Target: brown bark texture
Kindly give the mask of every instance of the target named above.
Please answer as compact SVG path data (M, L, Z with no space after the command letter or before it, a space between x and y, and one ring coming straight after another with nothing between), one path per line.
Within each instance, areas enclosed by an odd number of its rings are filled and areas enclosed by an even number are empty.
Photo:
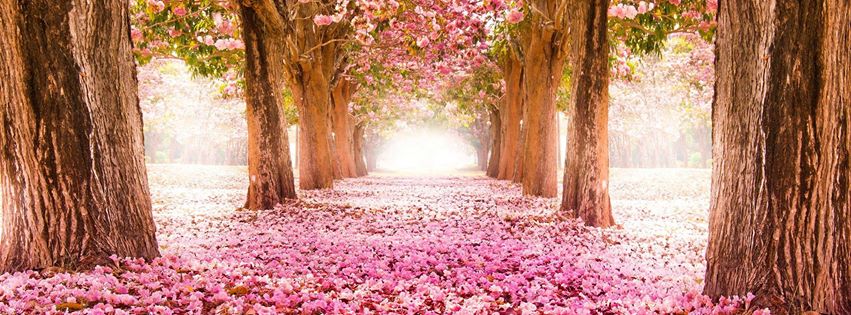
M328 142L330 145L330 151L332 167L332 171L333 179L336 180L343 179L341 164L339 158L337 151L333 132L329 132L328 137ZM328 130L332 131L334 127L333 124L333 109L328 112L330 117L327 117L326 123L328 124Z
M282 51L275 42L280 39L274 32L270 32L252 8L241 6L243 38L246 45L245 94L248 135L248 158L249 186L247 198L244 208L253 210L262 209L270 209L284 200L297 198L295 189L286 120L283 110L282 94L284 87L279 65L283 63Z
M777 0L722 1L719 11L719 23L716 46L716 94L713 106L713 167L705 293L714 297L753 293L758 297L753 301L754 307L770 307L773 314L799 314L808 310L824 314L851 314L851 192L851 160L851 42L851 0L801 1Z
M159 256L144 160L142 120L137 93L137 81L129 34L129 8L124 1L26 1L0 0L0 142L0 272L55 266L71 269L84 269L99 264L111 264L110 256L153 258Z
M568 123L567 155L563 183L562 213L571 218L581 218L587 226L608 227L615 224L611 211L609 192L608 119L609 91L608 93L610 72L608 64L609 47L607 37L607 11L609 1L580 0L571 2L568 11L570 15L570 58L572 73L571 97L568 104L571 118Z
M299 146L299 188L304 189L312 189L333 188L334 168L330 137L328 118L330 107L329 82L322 72L315 70L310 70L305 76L298 87L293 89L293 94L296 100L299 113L299 133L300 137Z
M517 54L510 54L502 64L503 74L506 86L505 94L500 113L502 116L502 132L501 153L499 161L499 172L497 178L504 180L510 180L514 179L515 169L519 155L521 154L520 138L520 134L523 105L523 65Z
M334 23L324 26L317 26L311 18L319 14L328 14L333 8L334 0L320 0L304 3L296 1L272 0L243 0L242 5L252 8L269 31L281 37L275 44L279 45L283 53L282 73L285 83L291 91L299 113L299 146L298 150L299 188L304 189L314 189L333 188L334 158L332 152L331 129L329 120L331 108L331 80L343 67L343 60L346 54L342 50L343 41L350 33L348 23Z
M336 84L332 92L333 118L333 126L335 145L335 152L340 165L341 175L344 178L350 178L357 177L356 163L354 155L353 136L354 129L351 123L353 119L349 113L349 103L354 92L354 88L348 80L342 79Z
M498 109L494 108L489 110L491 142L491 150L487 165L486 175L492 178L497 178L499 173L500 166L499 163L502 147L502 130L501 115Z
M561 80L566 52L563 30L550 24L561 25L563 11L559 1L536 0L529 4L537 8L531 16L530 41L524 50L524 81L526 88L524 92L524 101L525 111L523 125L525 132L523 144L522 181L524 195L553 197L557 195L557 152L558 135L556 119L556 92Z
M364 147L365 143L364 134L364 123L355 124L353 134L353 149L354 151L353 156L355 161L356 171L357 176L359 177L368 175L367 165L364 159Z

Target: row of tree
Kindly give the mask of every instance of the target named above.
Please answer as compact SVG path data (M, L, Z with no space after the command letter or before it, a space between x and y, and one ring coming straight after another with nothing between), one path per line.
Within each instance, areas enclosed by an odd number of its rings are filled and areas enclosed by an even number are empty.
M717 76L712 119L714 161L705 293L713 296L757 294L753 307L769 307L777 313L792 314L810 310L830 315L851 312L851 150L851 58L847 52L851 45L851 32L841 27L851 22L851 3L844 1L732 1L722 3L719 10L716 61ZM506 91L497 106L490 106L492 148L487 175L522 183L525 195L556 196L556 94L563 72L568 72L571 85L567 110L570 118L561 210L564 215L583 219L587 225L605 227L613 225L608 192L608 121L611 42L618 37L618 22L608 18L613 15L608 1L529 1L516 33L511 33L507 53L498 55ZM638 41L628 33L622 42L638 51L655 51L655 40ZM656 30L668 34L682 31L683 23Z
M851 153L851 118L849 81L851 4L847 1L740 0L721 3L718 16L716 97L713 106L713 184L705 292L712 296L757 294L756 305L791 312L814 310L825 313L851 313L851 203L849 179ZM123 1L1 1L0 6L0 92L2 209L0 231L0 271L61 266L80 268L109 263L109 255L151 258L158 255L144 163L142 128L131 39L138 34L129 28L130 10ZM283 106L285 89L291 91L299 119L299 182L302 189L331 188L335 177L363 175L357 127L346 112L359 77L348 72L358 49L372 44L395 27L411 27L390 17L406 7L397 4L359 6L353 2L254 0L231 4L172 1L169 13L163 15L162 2L146 1L152 29L174 22L196 30L212 19L218 29L235 32L208 10L238 12L241 42L203 39L190 43L180 36L187 28L162 31L191 48L223 48L209 53L215 61L232 60L240 54L223 55L219 52L244 46L244 86L249 139L249 188L245 208L265 209L296 196ZM618 38L633 50L655 51L666 36L692 24L702 29L703 17L714 18L717 2L666 0L640 15L604 0L528 0L511 7L488 7L489 11L507 11L504 53L500 58L505 80L505 95L499 113L498 145L493 148L491 176L522 182L525 195L556 196L556 93L565 69L570 71L569 129L562 212L589 225L604 227L614 225L609 203L607 131L611 38ZM481 43L462 34L477 34L483 27L479 20L434 27L457 30L444 40L473 49ZM442 36L396 37L412 43L413 56L429 56L450 46L433 44ZM435 3L430 7L437 12L465 16L481 7L470 3L462 9L445 10ZM200 62L194 54L188 61L202 71L216 72L215 63ZM436 16L417 6L410 18ZM439 72L450 71L458 65L439 63ZM185 17L205 17L195 24Z

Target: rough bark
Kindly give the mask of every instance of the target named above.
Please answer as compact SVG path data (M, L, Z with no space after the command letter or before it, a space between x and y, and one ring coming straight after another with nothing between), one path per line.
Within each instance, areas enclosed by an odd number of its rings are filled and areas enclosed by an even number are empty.
M346 178L357 177L356 163L354 155L353 136L353 132L354 128L350 125L352 119L349 113L349 105L354 89L348 80L343 79L339 81L332 91L333 119L333 126L335 145L335 153L340 165L341 177Z
M353 144L354 150L353 157L354 155L357 176L367 176L368 172L366 163L364 159L364 147L365 143L364 134L364 128L363 124L356 124L354 128L353 135Z
M340 161L333 132L334 127L333 124L333 108L330 108L326 122L328 125L327 130L329 130L328 137L328 142L330 146L330 150L332 169L332 175L334 180L343 179L341 161ZM333 105L333 99L330 104Z
M299 188L304 189L314 189L333 188L333 171L334 167L331 146L328 118L330 108L329 81L320 69L308 68L298 80L299 85L292 89L299 112L299 167Z
M526 118L528 114L528 107L523 103L521 110L521 115L519 137L517 145L517 154L514 161L514 172L511 178L512 182L522 184L523 180L524 170L525 152L525 148L527 129L525 124ZM525 92L525 82L523 89Z
M568 124L568 148L563 184L563 195L561 210L567 217L581 218L587 226L606 227L614 225L611 209L608 184L609 179L608 132L609 79L610 75L608 60L609 47L607 37L607 11L609 1L581 0L583 1L571 1L568 11L572 14L570 19L571 27L570 41L572 46L570 55L572 74L571 98L568 104L571 118Z
M284 80L292 93L299 112L299 146L298 151L299 187L303 189L312 189L333 188L333 173L334 169L329 118L331 108L330 91L330 82L337 72L342 71L341 61L346 54L341 48L347 36L351 34L348 23L335 23L324 26L317 26L311 18L326 8L333 5L333 1L325 0L304 2L275 0L243 0L241 4L254 9L259 19L271 30L280 35L281 39L275 43L280 46L283 53L283 61L281 67Z
M243 36L246 46L246 63L245 76L246 90L245 95L248 132L248 156L249 188L244 209L270 209L284 200L297 198L294 182L286 120L283 110L282 94L284 87L279 67L283 60L280 47L274 43L278 38L267 29L252 8L241 6Z
M713 170L705 293L713 297L754 293L757 297L752 303L758 307L772 307L772 314L799 314L805 310L826 314L849 314L851 310L851 187L851 66L851 33L847 30L851 21L851 2L844 0L800 1L778 0L723 1L720 8L716 48L716 94L713 106Z
M487 165L487 176L494 178L498 178L500 167L499 161L500 161L502 146L502 127L500 110L495 109L489 110L491 126L490 125L491 141L491 150Z
M521 121L523 108L523 66L521 60L515 55L511 55L503 64L503 74L506 86L503 107L500 111L502 118L502 134L501 153L499 163L499 170L498 179L507 180L514 179L515 169L518 157L521 153L520 138Z
M551 197L557 196L557 152L558 134L556 120L556 110L555 95L562 76L564 63L564 43L562 34L559 29L551 26L551 16L556 14L558 2L540 0L533 4L538 9L537 13L531 15L530 42L524 52L524 80L526 88L524 94L525 113L523 123L525 131L523 147L522 177L524 195Z
M135 65L131 51L128 5L122 1L28 1L0 0L0 131L0 272L55 266L76 269L111 263L110 255L151 258L159 256L144 160L142 119L138 101Z

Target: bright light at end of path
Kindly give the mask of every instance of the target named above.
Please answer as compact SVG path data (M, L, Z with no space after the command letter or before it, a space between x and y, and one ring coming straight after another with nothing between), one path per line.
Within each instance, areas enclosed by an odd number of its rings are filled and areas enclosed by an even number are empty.
M444 131L426 130L412 130L398 133L386 144L378 157L377 165L379 169L391 171L421 172L452 171L466 168L475 167L475 154L473 148L461 138Z

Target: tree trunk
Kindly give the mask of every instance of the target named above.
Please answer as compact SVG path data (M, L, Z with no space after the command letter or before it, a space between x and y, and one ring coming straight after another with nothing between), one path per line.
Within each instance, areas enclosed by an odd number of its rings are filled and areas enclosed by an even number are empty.
M758 307L772 307L772 314L799 314L803 311L814 311L824 314L850 314L851 309L851 183L851 56L847 53L851 45L851 2L842 0L801 1L781 0L773 1L745 0L721 3L716 48L716 94L713 106L713 170L705 293L713 297L745 294L752 291L757 297L752 303Z
M523 103L521 111L521 115L519 137L517 145L517 154L514 161L514 171L513 175L511 179L513 183L518 183L522 184L523 180L525 153L525 148L527 129L525 125L526 117L528 114L528 107ZM525 85L523 89L525 92Z
M334 166L331 151L331 145L328 118L330 106L329 81L319 68L312 68L308 66L304 70L297 86L292 89L299 113L299 153L299 187L306 190L315 189L333 188L333 170Z
M354 152L353 154L355 162L357 177L368 175L367 167L364 158L364 147L365 143L364 136L364 129L363 124L356 124L354 128L353 137L353 146Z
M339 161L342 177L347 178L357 177L356 162L354 157L353 134L353 129L350 125L349 105L353 92L353 88L347 79L340 80L332 91L333 116L334 134L337 160Z
M326 120L327 125L327 130L329 130L328 137L328 142L330 146L330 153L331 159L333 180L343 179L342 169L340 160L337 151L335 139L333 132L334 127L333 116L333 107L328 112L328 116ZM333 99L330 104L333 105Z
M608 1L581 0L571 2L572 6L567 11L574 15L569 18L572 32L570 36L572 78L571 97L568 105L571 117L568 127L568 143L570 144L564 174L561 210L568 217L581 218L587 226L608 227L614 225L611 209L608 185L609 178L608 133L609 78L610 74L608 63L607 17Z
M556 110L555 95L563 74L564 58L563 48L564 42L560 39L561 34L546 25L547 17L540 13L534 13L531 17L530 43L525 52L524 78L526 87L524 95L524 103L526 110L524 118L525 138L523 146L523 181L523 194L528 195L547 197L555 197L557 193L557 153L558 134L556 122ZM542 4L539 8L544 8L550 5Z
M283 110L282 94L284 86L278 67L283 61L279 46L275 44L275 37L270 35L252 8L241 6L243 37L246 45L245 94L248 135L248 158L249 186L245 209L270 209L285 199L297 199L294 184L293 173L289 150L289 143L286 120Z
M491 123L490 130L492 142L491 145L491 153L487 165L487 176L494 178L498 178L500 167L500 163L499 165L502 147L502 130L501 115L499 110L489 110Z
M136 71L131 49L128 5L122 1L101 1L96 4L86 1L28 1L0 0L0 131L0 272L57 266L72 269L83 269L99 264L111 264L110 255L151 258L159 256L144 160L142 120L137 93Z
M515 172L515 168L518 158L521 154L520 135L521 122L523 107L523 65L521 61L517 56L511 55L506 61L503 67L503 74L505 79L506 89L503 103L503 107L500 112L503 116L502 121L502 146L500 158L498 179L507 180L514 179Z

